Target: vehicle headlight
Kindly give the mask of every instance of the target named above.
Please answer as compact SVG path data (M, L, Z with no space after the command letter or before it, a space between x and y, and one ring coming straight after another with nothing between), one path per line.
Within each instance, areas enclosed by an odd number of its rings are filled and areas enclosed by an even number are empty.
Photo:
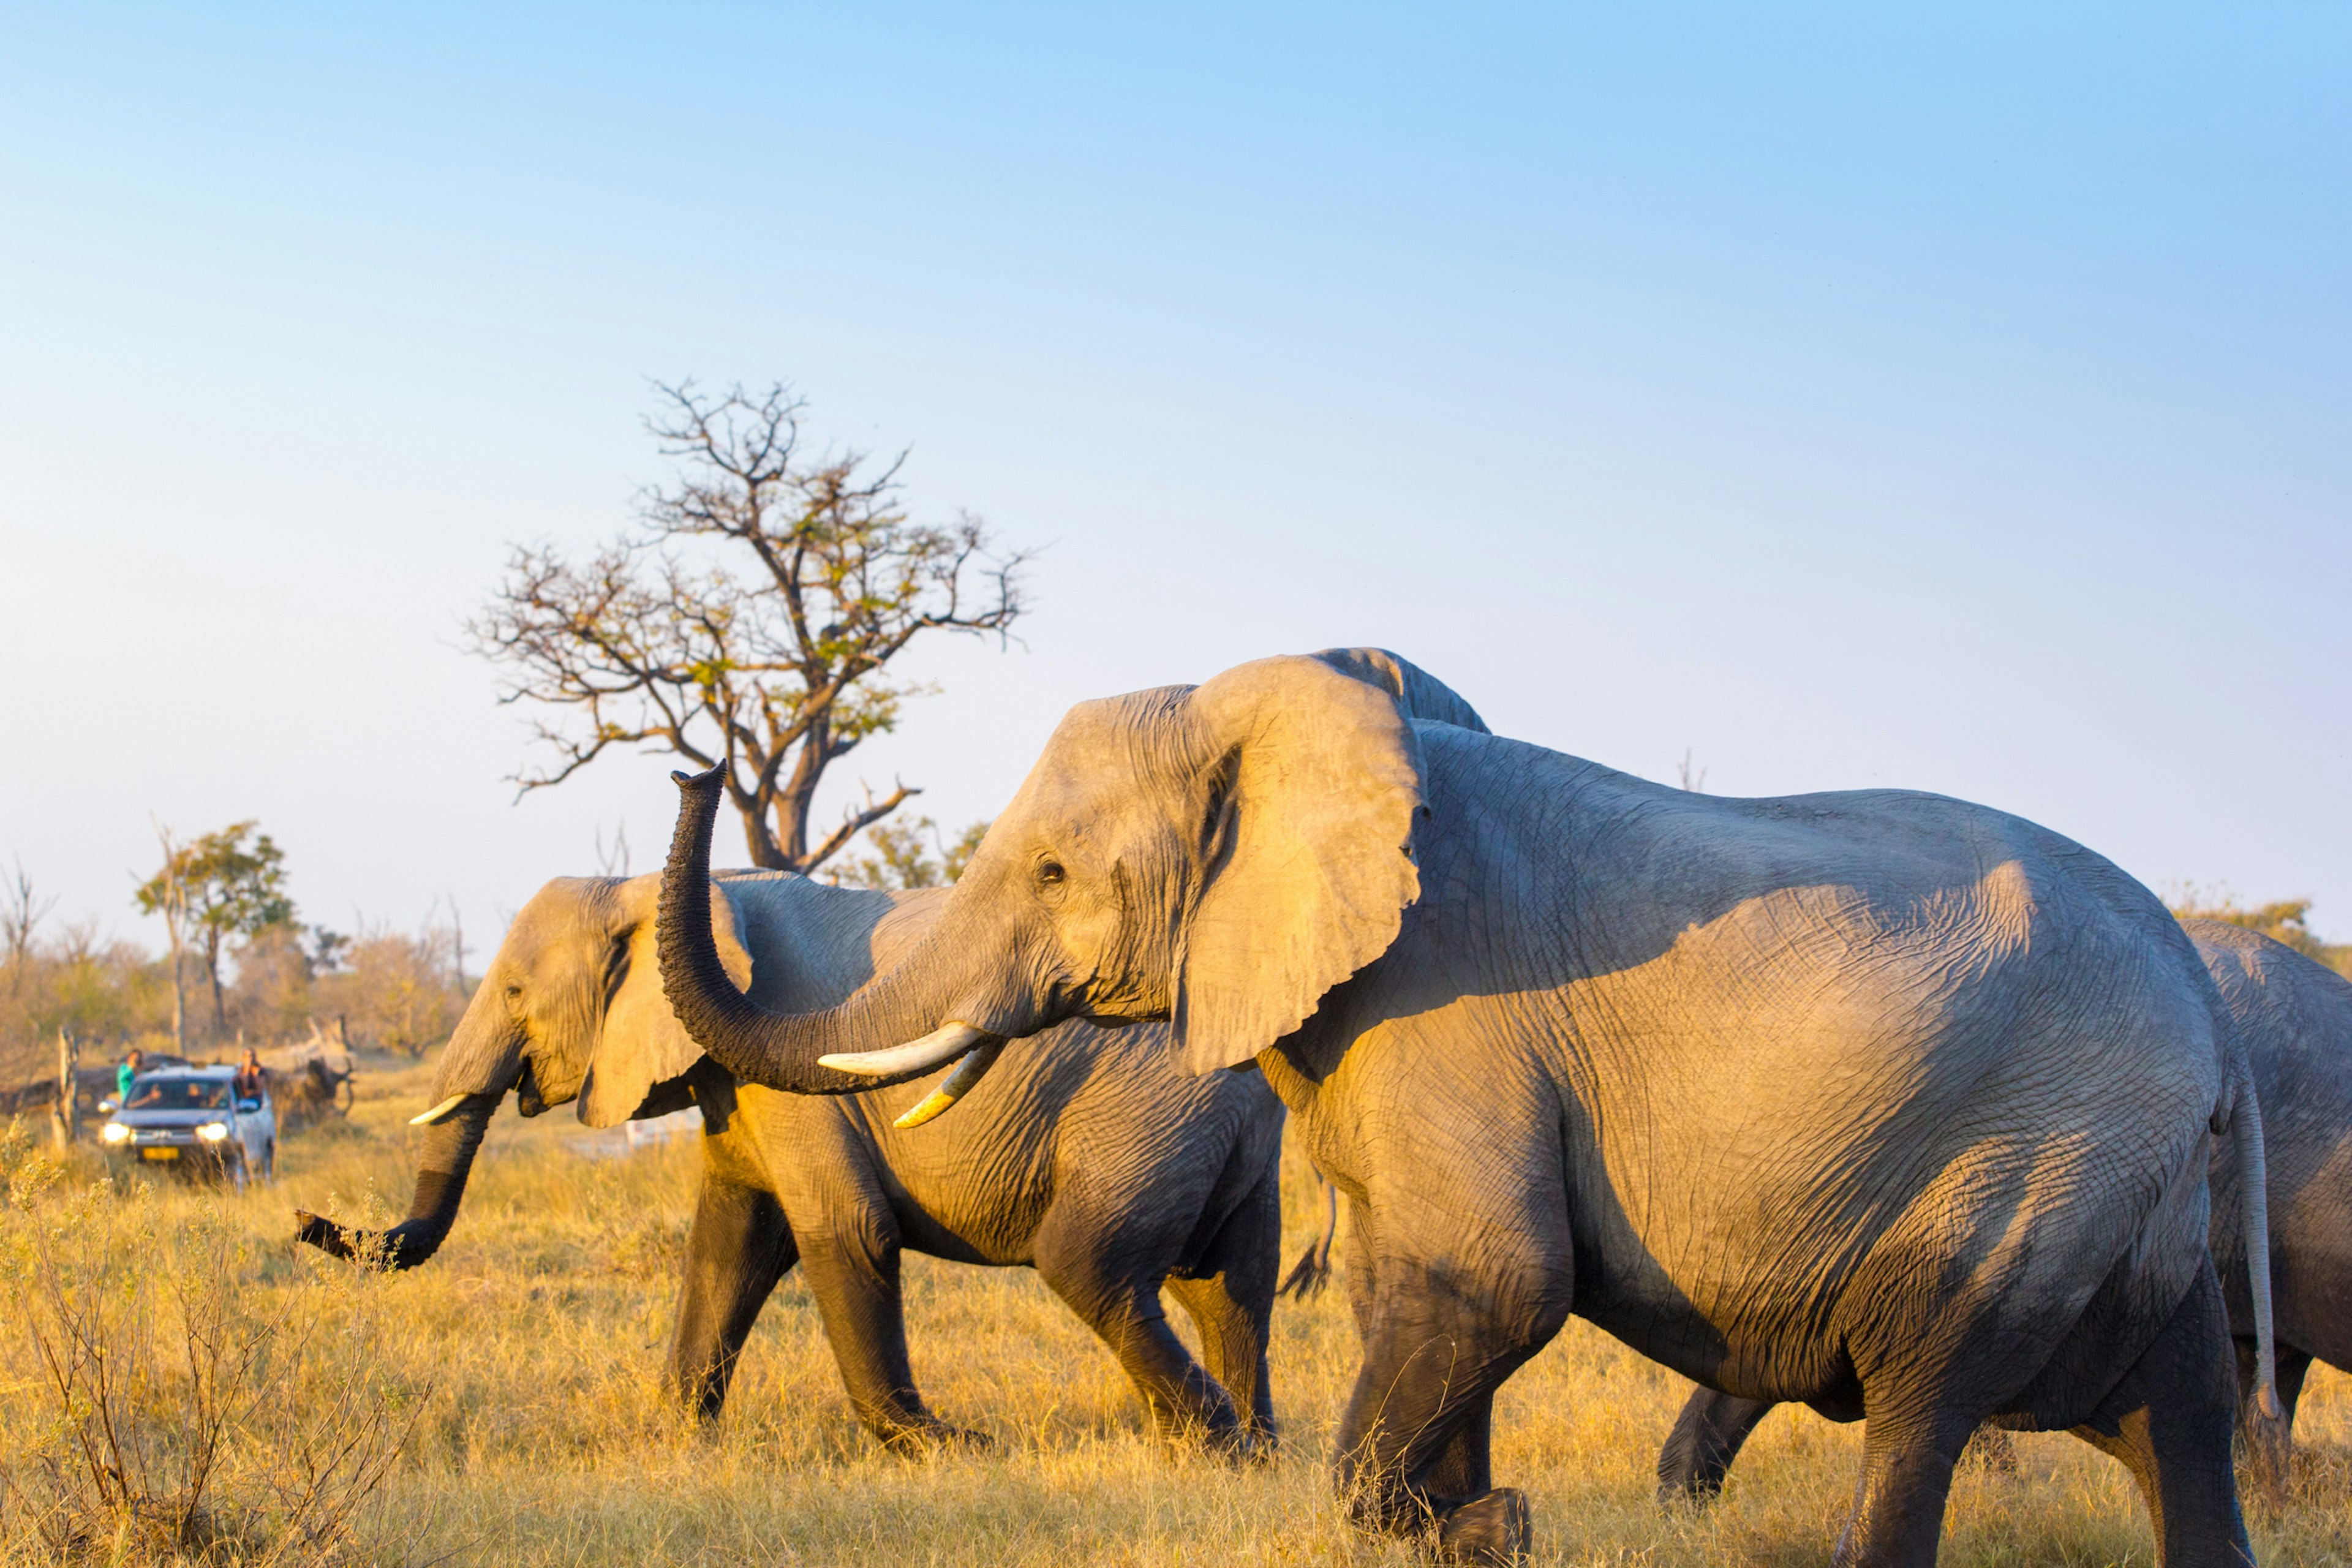
M109 1122L101 1128L100 1136L103 1142L110 1144L123 1143L129 1141L132 1135L130 1127L115 1122Z
M227 1123L215 1121L201 1125L197 1130L197 1135L205 1142L217 1142L228 1138L230 1130Z

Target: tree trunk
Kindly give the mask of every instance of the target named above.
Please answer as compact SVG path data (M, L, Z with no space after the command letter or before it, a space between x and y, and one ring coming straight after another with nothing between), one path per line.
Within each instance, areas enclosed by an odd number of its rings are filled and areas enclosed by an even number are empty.
M58 1100L53 1110L53 1139L61 1150L69 1150L79 1135L79 1099L76 1073L79 1058L78 1041L61 1026L58 1031Z
M218 960L222 934L215 929L208 928L205 954L211 994L215 1007L215 1038L216 1042L225 1039L228 1034Z
M779 839L792 868L805 872L809 851L807 826L815 791L829 760L829 723L820 715L805 730L787 783L776 796L775 805Z
M173 1034L174 1053L184 1058L186 1051L184 965L184 943L176 914L166 912L171 945L173 992Z

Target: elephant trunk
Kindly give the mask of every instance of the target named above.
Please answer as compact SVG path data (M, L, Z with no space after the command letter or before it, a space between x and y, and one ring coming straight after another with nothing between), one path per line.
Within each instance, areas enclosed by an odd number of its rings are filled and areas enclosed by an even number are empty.
M721 792L719 770L695 776L673 773L681 790L681 809L663 876L657 916L657 953L665 993L674 1013L696 1044L740 1079L793 1093L852 1094L918 1078L986 1044L990 1035L950 1017L952 990L929 980L945 948L935 931L907 960L832 1010L798 1016L773 1013L747 998L724 971L713 938L709 900L710 837ZM827 1062L828 1053L851 1053L853 1071Z
M370 1232L349 1227L320 1215L297 1210L298 1238L340 1258L353 1258L392 1269L412 1268L431 1258L446 1237L457 1215L475 1155L503 1093L467 1093L425 1131L414 1195L406 1219L383 1232Z

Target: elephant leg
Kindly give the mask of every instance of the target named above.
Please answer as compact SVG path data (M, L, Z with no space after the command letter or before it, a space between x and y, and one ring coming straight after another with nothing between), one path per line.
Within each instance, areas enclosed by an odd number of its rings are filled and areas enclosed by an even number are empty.
M1350 1199L1348 1224L1341 1227L1339 1245L1343 1254L1345 1286L1360 1343L1369 1341L1377 1298L1378 1262L1372 1245L1372 1228L1366 1206Z
M1423 1480L1432 1496L1453 1498L1475 1498L1492 1490L1491 1444L1493 1423L1493 1394L1488 1394L1475 1401L1466 1409L1449 1441L1433 1457Z
M2231 1452L2237 1395L2226 1314L2219 1283L2209 1260L2158 1337L2074 1434L2124 1462L2143 1493L2157 1540L2158 1568L2251 1568L2253 1559L2238 1505Z
M1267 1352L1280 1241L1278 1192L1270 1177L1253 1190L1223 1225L1203 1256L1194 1279L1170 1278L1166 1288L1193 1321L1201 1335L1208 1372L1239 1406L1246 1404L1245 1428L1261 1453L1270 1454L1276 1436Z
M887 1448L914 1454L946 1445L986 1446L983 1436L940 1422L927 1409L913 1382L907 1343L899 1279L900 1247L895 1226L886 1213L861 1223L803 1230L803 1269L819 1310L846 1393L862 1425Z
M1704 1505L1720 1494L1726 1475L1748 1437L1775 1406L1775 1402L1745 1399L1702 1387L1695 1389L1662 1448L1658 1462L1660 1502L1687 1501Z
M678 1312L670 1351L667 1382L673 1395L707 1423L719 1417L742 1347L772 1289L796 1261L797 1248L781 1206L766 1189L723 1180L707 1173L689 1232Z
M1214 1446L1239 1448L1249 1445L1245 1425L1228 1392L1194 1360L1169 1324L1160 1299L1164 1275L1138 1276L1124 1265L1130 1249L1118 1245L1118 1237L1076 1224L1056 1225L1050 1220L1039 1234L1034 1264L1041 1278L1110 1349L1145 1404L1158 1431L1171 1440L1204 1436Z
M1838 1568L1933 1568L1954 1470L1979 1421L1978 1413L1931 1407L1918 1411L1872 1412L1865 1429L1863 1466L1853 1509L1832 1559Z
M1441 1286L1408 1259L1384 1258L1359 1377L1338 1434L1339 1488L1357 1524L1390 1534L1429 1533L1442 1554L1468 1563L1510 1563L1532 1549L1531 1521L1524 1496L1513 1488L1492 1488L1487 1458L1494 1391L1557 1333L1567 1315L1567 1281L1538 1275L1504 1297L1539 1303L1531 1312L1507 1312Z

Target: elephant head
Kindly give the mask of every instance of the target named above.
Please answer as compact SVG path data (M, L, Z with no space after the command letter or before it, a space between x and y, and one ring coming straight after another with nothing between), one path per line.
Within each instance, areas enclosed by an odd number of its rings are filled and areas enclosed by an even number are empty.
M686 1076L703 1054L681 1028L661 994L653 938L657 878L637 879L559 879L545 885L519 913L437 1064L431 1109L414 1120L424 1131L412 1204L405 1220L379 1235L353 1231L322 1216L299 1212L299 1237L339 1256L367 1255L398 1269L424 1263L439 1247L455 1218L473 1160L492 1115L509 1089L526 1117L576 1099L582 1122L595 1128L683 1108L693 1101ZM752 969L727 896L705 879L707 915L717 961L734 984L750 985Z
M1327 992L1386 951L1420 889L1412 844L1423 776L1415 719L1486 729L1472 708L1440 682L1382 650L1336 650L1245 664L1198 687L1169 687L1079 705L1063 720L1011 805L997 819L929 930L893 971L833 1010L793 1017L764 1010L727 982L701 898L717 779L679 779L685 798L664 887L659 941L670 1002L693 1038L744 1079L799 1092L847 1092L914 1077L969 1052L940 1093L950 1099L990 1063L999 1044L1078 1015L1104 1022L1169 1019L1186 1064L1196 1072L1244 1064L1311 1016Z

